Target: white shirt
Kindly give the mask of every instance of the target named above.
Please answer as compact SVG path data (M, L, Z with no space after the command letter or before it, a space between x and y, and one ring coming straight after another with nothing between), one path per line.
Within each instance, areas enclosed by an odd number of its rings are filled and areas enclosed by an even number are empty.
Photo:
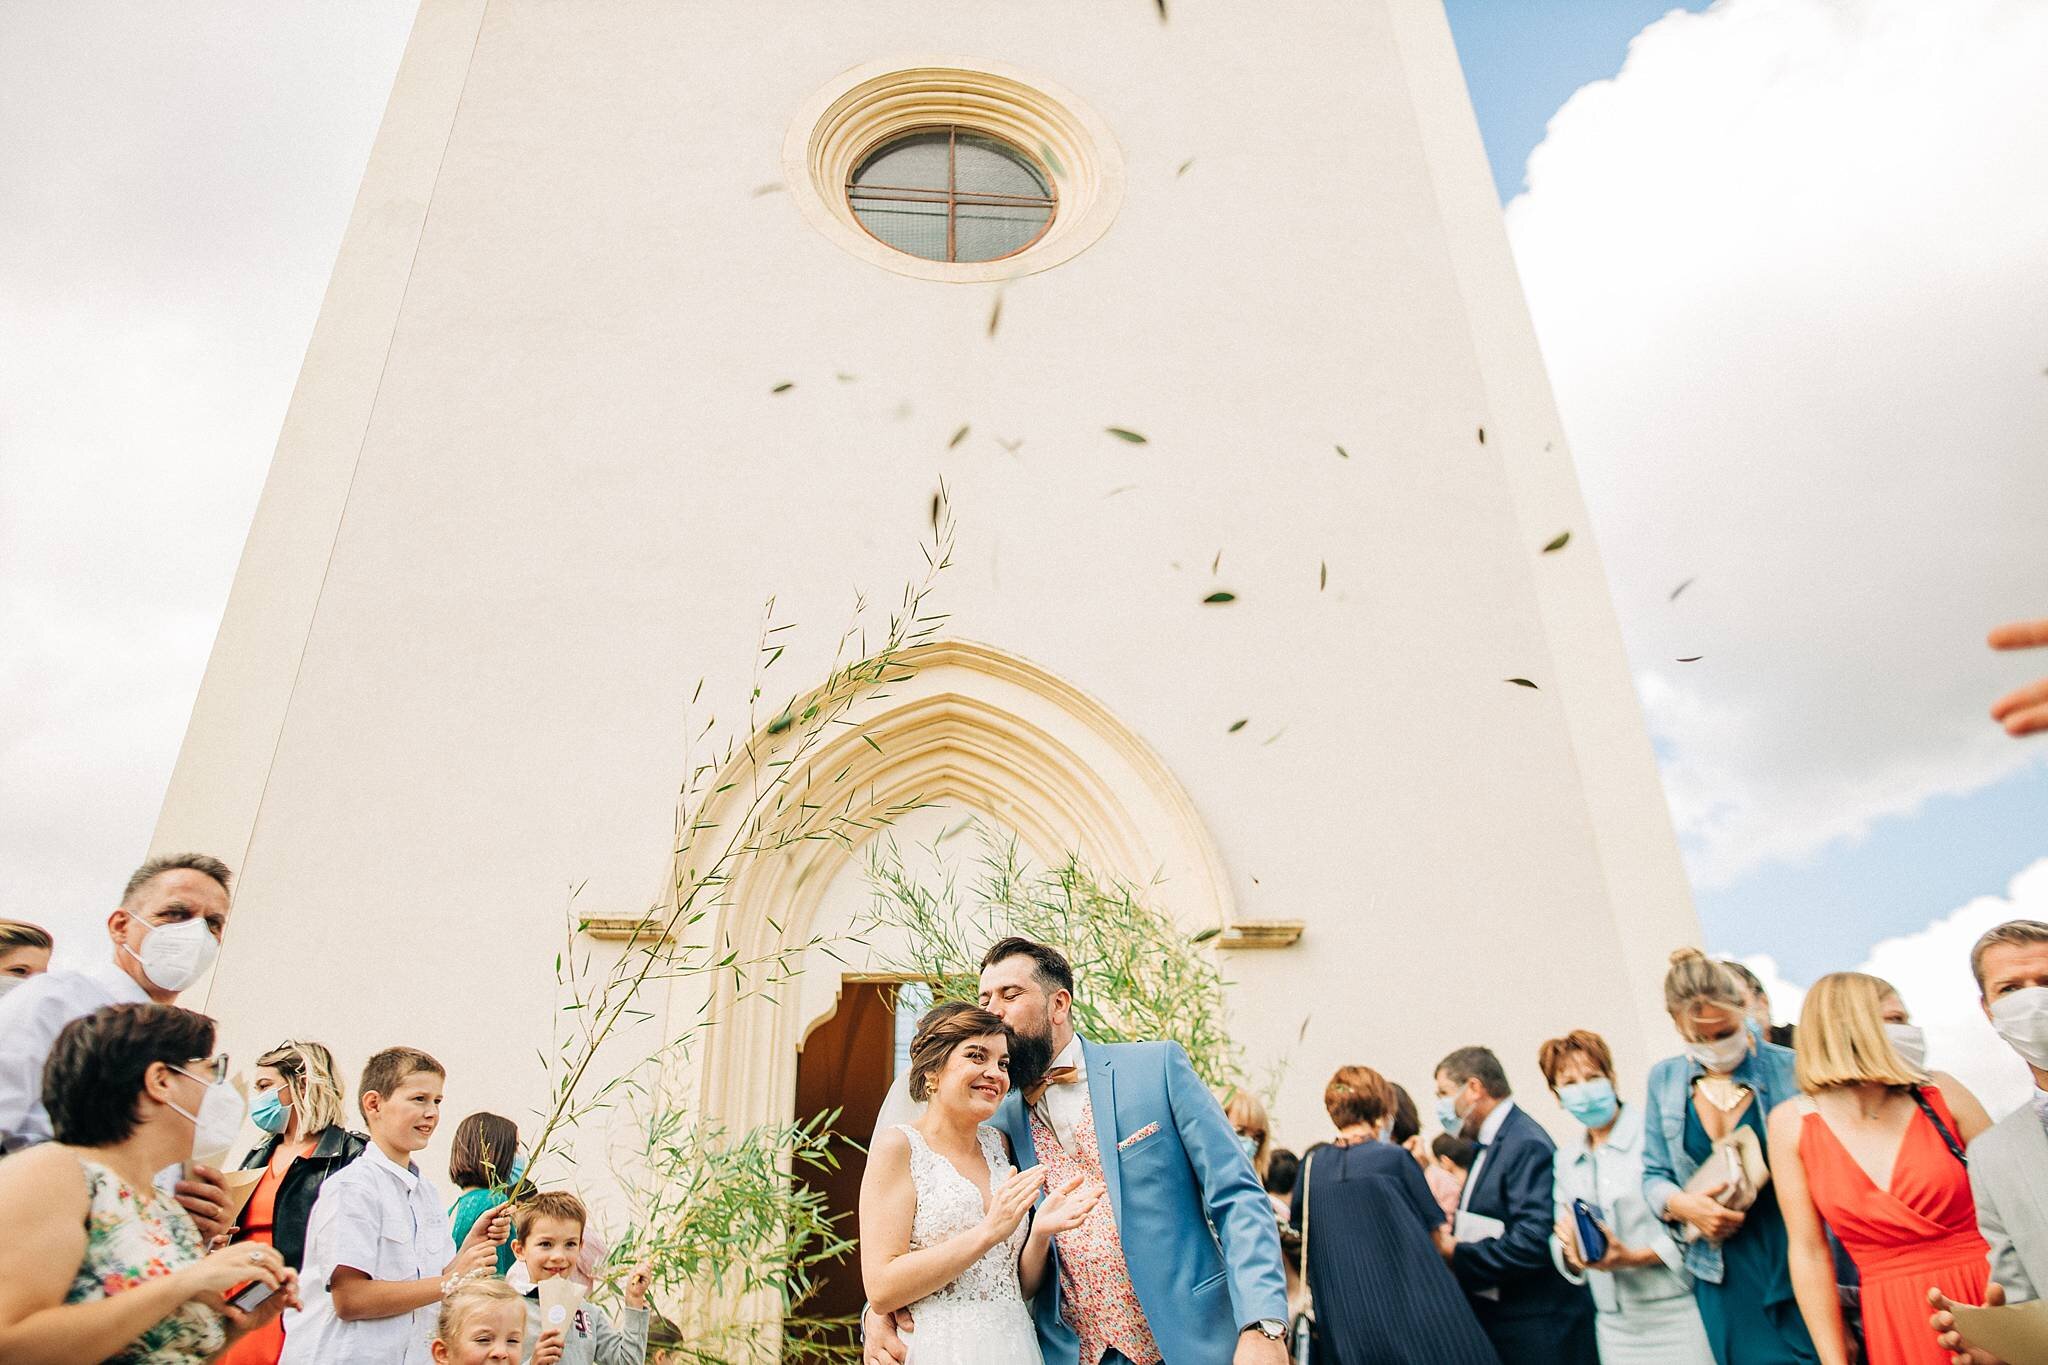
M138 983L110 960L87 968L45 972L25 982L0 999L0 1153L8 1153L52 1139L50 1120L41 1100L43 1067L59 1033L68 1023L115 1003L149 1003L149 996Z
M416 1280L441 1274L456 1253L448 1218L432 1185L415 1167L396 1165L373 1143L359 1158L326 1179L309 1218L300 1288L304 1308L285 1315L286 1340L280 1365L427 1365L439 1302L390 1318L344 1321L335 1316L329 1285L335 1269L346 1266L382 1281Z
M1072 1084L1048 1086L1038 1107L1064 1149L1072 1149L1075 1127L1079 1122L1088 1099L1084 1056L1081 1038L1077 1033L1053 1060L1052 1068L1071 1067L1077 1072Z

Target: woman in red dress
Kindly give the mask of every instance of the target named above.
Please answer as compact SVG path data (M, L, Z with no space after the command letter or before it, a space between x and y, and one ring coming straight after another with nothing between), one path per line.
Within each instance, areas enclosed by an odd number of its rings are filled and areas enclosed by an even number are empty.
M1963 1149L1991 1123L1981 1105L1959 1081L1919 1066L1917 1038L1891 985L1861 973L1835 973L1818 981L1805 998L1798 1030L1797 1076L1803 1095L1778 1106L1771 1116L1770 1152L1790 1244L1790 1270L1799 1307L1824 1365L1846 1365L1849 1355L1827 1230L1832 1230L1857 1266L1866 1357L1871 1365L1946 1365L1950 1359L1928 1324L1928 1290L1936 1287L1956 1303L1982 1304L1988 1277L1988 1248L1977 1227Z
M309 1216L325 1178L360 1155L368 1140L344 1127L344 1100L330 1051L318 1043L288 1041L257 1059L252 1120L268 1137L248 1154L242 1169L264 1169L238 1221L233 1240L273 1245L291 1268L300 1268ZM283 1347L284 1330L281 1316L245 1336L221 1356L219 1365L276 1365Z

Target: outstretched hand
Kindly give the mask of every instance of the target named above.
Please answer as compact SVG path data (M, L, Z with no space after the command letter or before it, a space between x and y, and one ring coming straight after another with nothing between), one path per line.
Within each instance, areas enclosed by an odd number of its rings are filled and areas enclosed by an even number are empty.
M2016 737L2048 730L2048 676L2001 696L1991 707L1991 717L2002 724L2009 734ZM2031 621L2013 622L1993 630L1988 637L1988 644L1995 650L2015 650L2048 646L2048 617Z
M1952 1312L1953 1303L1937 1289L1929 1289L1928 1301L1933 1311L1930 1317L1930 1326L1937 1335L1937 1344L1950 1354L1951 1365L2004 1365L2003 1361L1989 1352L1969 1345L1958 1330ZM2006 1299L2003 1286L1994 1281L1988 1283L1983 1307L2002 1307Z

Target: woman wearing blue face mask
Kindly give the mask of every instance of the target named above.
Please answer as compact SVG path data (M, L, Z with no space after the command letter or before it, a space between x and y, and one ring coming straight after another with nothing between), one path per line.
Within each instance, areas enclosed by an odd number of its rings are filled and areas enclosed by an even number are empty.
M1650 1211L1642 1192L1644 1118L1640 1106L1623 1106L1617 1095L1611 1050L1598 1033L1578 1030L1540 1045L1538 1066L1562 1106L1586 1130L1583 1145L1562 1144L1555 1163L1554 1196L1557 1220L1551 1251L1560 1271L1570 1280L1589 1283L1596 1307L1596 1332L1602 1365L1709 1365L1713 1360L1680 1249L1670 1230ZM1581 1208L1595 1219L1606 1243L1596 1256L1581 1241L1578 1224Z
M318 1043L287 1041L258 1057L249 1120L267 1136L244 1158L243 1169L264 1171L235 1226L234 1241L272 1245L293 1270L301 1267L308 1221L324 1180L360 1156L369 1140L344 1128L345 1101L329 1050ZM220 1365L276 1365L283 1347L282 1319L274 1319L264 1328L249 1334L224 1356Z

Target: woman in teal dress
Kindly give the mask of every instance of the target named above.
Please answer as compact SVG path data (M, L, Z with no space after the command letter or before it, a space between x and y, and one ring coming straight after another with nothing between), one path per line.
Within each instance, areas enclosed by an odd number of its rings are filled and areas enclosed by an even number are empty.
M1645 1202L1683 1235L1685 1268L1692 1274L1701 1318L1718 1365L1816 1365L1818 1358L1795 1302L1789 1274L1786 1229L1772 1188L1767 1182L1751 1209L1739 1215L1684 1187L1712 1151L1717 1136L1745 1126L1753 1132L1769 1160L1765 1118L1774 1106L1798 1093L1791 1050L1768 1043L1746 1015L1746 991L1730 969L1692 948L1675 952L1666 981L1666 1005L1685 1045L1681 1055L1662 1060L1652 1069L1646 1107L1643 1168Z

